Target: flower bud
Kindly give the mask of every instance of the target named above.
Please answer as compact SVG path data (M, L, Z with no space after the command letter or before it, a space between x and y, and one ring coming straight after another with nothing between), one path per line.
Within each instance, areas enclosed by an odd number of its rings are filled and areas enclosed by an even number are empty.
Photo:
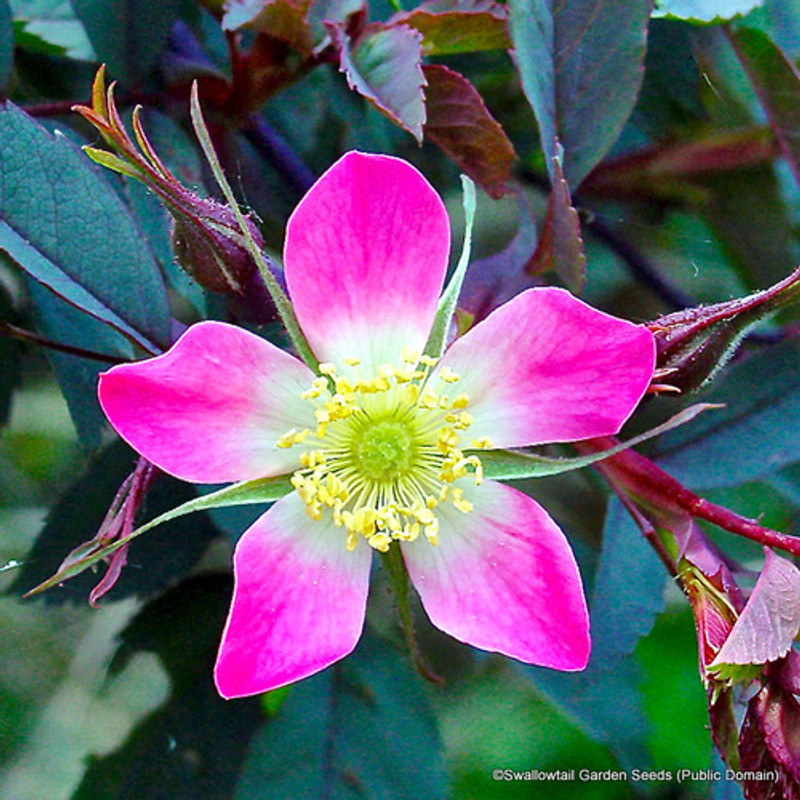
M96 74L92 91L92 107L78 106L73 107L99 131L110 151L93 147L83 148L88 156L101 165L142 182L157 195L173 218L172 244L177 261L204 289L225 294L241 295L250 284L257 267L246 245L245 236L231 208L212 199L202 197L186 188L161 161L145 133L140 120L140 108L134 109L132 124L135 140L131 139L118 112L113 93L113 82L106 91L104 71L102 66ZM250 217L244 217L256 248L263 248L263 238Z
M714 377L715 373L732 357L741 339L753 324L800 297L800 268L781 281L768 289L747 296L709 306L701 306L676 312L655 320L647 325L655 337L657 350L656 375L668 385L653 388L669 388L683 392L695 390Z
M164 203L173 217L172 244L174 253L179 265L203 287L211 291L224 293L233 292L241 294L256 269L256 265L246 247L243 234L231 209L227 206L210 199L201 198L183 189L180 206L172 199ZM245 218L255 245L261 249L264 243L260 232L250 218Z

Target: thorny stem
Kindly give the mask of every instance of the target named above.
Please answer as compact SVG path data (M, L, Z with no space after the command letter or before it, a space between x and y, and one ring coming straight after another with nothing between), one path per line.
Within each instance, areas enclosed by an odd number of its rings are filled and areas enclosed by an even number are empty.
M10 323L0 320L0 336L7 336L34 343L44 347L71 355L114 365L126 362L130 359L110 355L54 341L28 330L16 326Z
M628 450L608 458L597 467L613 485L619 483L615 490L619 490L646 506L666 508L678 508L693 517L702 519L728 531L770 547L775 547L800 557L800 538L779 532L759 525L757 521L746 518L696 495L648 459L634 451ZM602 437L575 444L579 452L594 452L617 444L618 440L613 437Z

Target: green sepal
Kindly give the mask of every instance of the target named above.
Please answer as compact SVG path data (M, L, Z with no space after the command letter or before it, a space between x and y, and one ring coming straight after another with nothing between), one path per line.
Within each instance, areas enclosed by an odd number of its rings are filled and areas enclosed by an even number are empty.
M104 546L96 542L88 542L73 552L54 575L28 592L25 597L33 596L81 573L114 553L142 534L162 524L182 516L199 511L229 506L268 503L275 501L293 489L288 476L278 476L235 483L209 494L192 499L160 515L146 524L136 529L126 536L115 540Z
M82 149L89 158L96 163L120 174L141 180L142 178L142 173L128 162L112 153L101 149L86 145Z
M430 335L424 350L426 355L436 358L440 358L444 350L451 320L455 312L458 299L469 262L471 251L472 234L476 205L476 192L474 182L465 175L461 175L463 191L463 204L465 216L465 229L461 256L450 280L440 299L434 318Z
M707 674L715 683L715 692L719 692L722 688L748 684L757 678L764 671L765 664L719 664L707 667Z
M695 404L677 414L662 424L612 448L585 456L558 458L547 457L521 450L477 450L482 464L485 477L497 480L514 480L550 476L586 467L680 426L690 421L704 411L714 408L719 408L720 404Z

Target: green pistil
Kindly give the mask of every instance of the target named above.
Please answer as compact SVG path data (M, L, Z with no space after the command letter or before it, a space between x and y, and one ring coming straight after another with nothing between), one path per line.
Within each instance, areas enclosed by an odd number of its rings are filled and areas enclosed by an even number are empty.
M414 450L411 436L405 424L390 420L386 420L369 425L355 434L352 447L355 465L363 477L369 480L383 482L395 480L407 474L414 463Z

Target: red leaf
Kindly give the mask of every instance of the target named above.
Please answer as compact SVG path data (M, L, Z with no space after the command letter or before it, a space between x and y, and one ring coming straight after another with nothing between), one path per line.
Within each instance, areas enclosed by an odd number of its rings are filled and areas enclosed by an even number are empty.
M554 157L553 185L548 206L548 212L537 249L527 268L530 274L539 274L547 270L554 270L572 291L578 292L582 289L585 279L586 263L578 213L572 206L569 188L563 174L560 156Z
M468 175L491 196L496 199L509 191L507 185L516 156L513 146L500 125L491 115L478 92L467 79L458 73L442 65L428 65L423 67L423 74L427 82L425 91L427 118L424 128L425 136L436 144Z

